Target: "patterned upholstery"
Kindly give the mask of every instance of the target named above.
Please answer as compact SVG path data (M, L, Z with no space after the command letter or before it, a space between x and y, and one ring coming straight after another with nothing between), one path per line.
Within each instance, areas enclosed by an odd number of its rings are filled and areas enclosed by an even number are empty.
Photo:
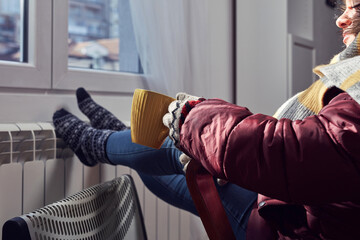
M99 184L81 191L64 199L24 215L9 220L4 224L3 231L3 239L51 239L55 240L62 239L84 240L113 239L147 239L140 207L134 184L130 175L124 175L111 181Z

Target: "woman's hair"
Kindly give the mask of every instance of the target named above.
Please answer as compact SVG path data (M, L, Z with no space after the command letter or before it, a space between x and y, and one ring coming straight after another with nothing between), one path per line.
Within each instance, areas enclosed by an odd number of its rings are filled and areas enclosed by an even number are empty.
M353 23L350 29L349 27L347 30L349 33L353 33L358 34L360 31L360 10L358 10L358 14L353 20L352 18ZM342 1L337 1L337 12L341 13L340 14L339 17L346 9L345 0L340 0Z

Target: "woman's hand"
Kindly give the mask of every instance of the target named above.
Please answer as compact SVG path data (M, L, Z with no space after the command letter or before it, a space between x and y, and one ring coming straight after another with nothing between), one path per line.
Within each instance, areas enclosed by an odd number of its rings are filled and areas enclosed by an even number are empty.
M174 142L175 146L178 147L180 139L180 131L181 127L184 122L186 117L192 108L197 104L205 100L206 99L194 96L184 93L178 93L176 96L176 100L171 103L168 108L168 113L165 114L163 118L163 124L170 129L169 136Z

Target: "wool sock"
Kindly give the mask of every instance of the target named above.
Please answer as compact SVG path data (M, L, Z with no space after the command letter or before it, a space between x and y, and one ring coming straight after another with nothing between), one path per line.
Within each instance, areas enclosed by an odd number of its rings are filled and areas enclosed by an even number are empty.
M89 119L92 127L99 129L105 129L119 131L126 129L126 126L117 118L110 112L106 109L95 102L84 88L78 88L76 92L77 99L79 108Z
M82 121L75 116L63 109L62 109L55 112L53 116L53 121L55 129L57 136L62 138L67 145L71 148L82 163L88 166L95 166L98 162L109 163L111 164L107 158L106 153L106 142L111 133L115 131L107 130L102 130L96 129L90 126L86 123Z

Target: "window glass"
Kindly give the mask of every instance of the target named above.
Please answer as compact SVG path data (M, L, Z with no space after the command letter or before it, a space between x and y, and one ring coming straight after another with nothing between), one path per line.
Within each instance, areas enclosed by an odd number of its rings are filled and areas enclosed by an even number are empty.
M69 67L82 68L99 70L114 71L131 72L140 73L141 69L135 43L129 5L129 0L69 0L68 51L68 63Z
M24 8L26 1L24 0L0 0L0 60L11 61L15 61L22 62L26 61L26 57L25 46L26 42L24 39L25 28L23 24L25 15Z

